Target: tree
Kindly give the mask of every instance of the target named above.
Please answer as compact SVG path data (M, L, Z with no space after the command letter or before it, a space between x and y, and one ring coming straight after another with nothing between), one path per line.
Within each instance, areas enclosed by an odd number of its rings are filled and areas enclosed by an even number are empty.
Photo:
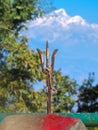
M52 96L51 101L51 105L52 109L51 107L53 113L58 112L56 113L65 112L69 112L71 111L73 107L76 102L76 99L75 101L74 97L76 94L76 88L77 84L75 80L70 79L69 76L63 75L62 74L61 70L57 70L53 72L52 81L51 96ZM42 112L46 112L46 108L47 92L47 88L45 85L42 90L38 93L43 94L42 97L42 104L40 105L44 106L42 108ZM41 80L42 82L46 82L46 78L44 73L41 74L42 79Z
M13 38L15 35L15 39L17 35L18 36L19 31L24 27L26 27L22 24L24 23L28 20L36 18L37 16L41 14L41 12L39 8L37 7L36 6L38 2L38 0L23 0L25 1L21 0L0 0L0 40L2 44L4 44L3 48L4 47L6 43L7 45L7 40L9 43L9 38L11 37L8 37L13 35Z
M52 99L53 112L66 112L71 111L74 104L75 104L75 99L74 101L73 97L76 93L76 85L77 87L76 81L72 80L67 76L63 75L65 76L63 76L60 70L56 71L55 71L53 75L53 86L56 90L56 93L53 94Z
M94 73L90 73L88 79L86 79L84 80L82 85L81 85L79 89L78 102L78 112L98 112L98 85L93 85L94 79Z
M40 77L39 65L38 56L36 53L30 51L26 45L21 43L14 46L13 50L7 57L5 67L3 68L2 69L0 77L0 82L1 82L0 86L1 90L1 96L4 97L5 95L7 99L5 103L9 105L9 101L11 105L11 99L14 100L14 104L15 106L15 102L18 103L22 100L26 103L26 97L30 97L30 98L28 98L29 103L31 99L30 100L31 97L33 101L34 100L32 96L33 96L32 90L30 86L30 82L31 83L33 84L37 79L38 81L38 77ZM5 94L2 93L3 92L5 92ZM25 104L26 106L27 108L27 104ZM32 109L34 110L33 107ZM12 97L14 98L11 98Z
M28 46L27 45L28 39L25 37L21 37L20 38L19 33L24 27L25 29L25 23L29 20L34 19L39 16L43 14L43 10L39 5L39 1L37 0L0 0L0 100L1 98L0 107L0 111L36 111L40 103L37 103L37 99L40 95L35 92L33 88L33 83L40 79L40 73L40 62L39 62L37 53L34 52L34 50L30 50Z

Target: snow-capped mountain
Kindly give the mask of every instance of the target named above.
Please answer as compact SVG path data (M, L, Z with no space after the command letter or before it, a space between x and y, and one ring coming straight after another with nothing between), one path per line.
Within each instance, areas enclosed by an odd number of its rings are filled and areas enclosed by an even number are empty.
M78 76L78 80L84 77L85 74L87 76L89 72L95 72L97 75L97 79L98 77L98 70L96 69L98 65L98 24L91 24L89 23L79 15L73 16L68 15L66 11L63 9L58 9L60 10L56 10L49 14L42 17L40 17L34 20L27 24L28 30L29 31L25 31L25 34L30 38L30 42L29 43L30 47L43 49L44 47L45 49L45 43L48 39L49 45L50 43L51 50L55 49L55 48L59 49L59 51L56 57L56 68L60 68L64 70L62 71L69 74L74 78L77 78Z
M48 15L41 17L37 18L37 19L32 21L27 25L29 29L28 33L27 35L31 38L36 38L38 37L43 38L39 40L49 40L51 42L55 42L58 38L62 39L62 41L65 41L69 39L69 38L73 40L73 38L74 36L76 40L78 43L78 39L83 42L83 39L84 41L86 37L87 38L91 40L97 41L98 39L98 35L96 38L96 34L98 34L98 25L92 24L87 23L81 16L74 16L72 17L68 15L64 9L60 9L58 10L57 10Z
M53 24L54 22L61 25L61 26L65 26L65 27L69 24L75 23L73 24L87 25L87 24L83 18L79 16L76 16L72 17L68 16L65 10L64 9L60 9L58 10L57 10L46 16L38 18L34 21L33 20L30 24L31 28L33 26L39 26L37 25L45 26Z

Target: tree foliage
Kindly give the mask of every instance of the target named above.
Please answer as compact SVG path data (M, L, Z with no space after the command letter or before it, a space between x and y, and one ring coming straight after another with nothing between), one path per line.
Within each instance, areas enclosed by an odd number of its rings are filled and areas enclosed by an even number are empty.
M38 107L37 106L37 98L36 93L32 87L34 82L39 79L40 75L40 63L38 59L38 55L32 50L31 51L27 45L27 38L25 37L21 38L19 37L19 33L25 26L25 24L28 20L33 19L37 17L42 14L41 8L38 8L37 3L38 5L38 0L0 0L0 111L15 111L13 112L20 111L36 111Z
M53 87L56 89L57 93L54 93L52 97L52 100L53 112L69 112L71 111L74 104L75 104L75 100L72 98L76 93L76 87L77 85L75 80L71 80L69 77L69 76L62 75L61 71L59 70L57 71L55 71L53 75Z
M20 30L22 25L21 24L26 22L28 20L36 18L41 13L40 8L37 7L38 0L23 0L25 1L21 0L0 0L0 19L1 17L0 22L1 24L0 29L3 29L3 31L7 30L6 31L12 30L19 31L19 28Z
M94 79L94 73L90 73L88 79L85 79L83 82L83 83L79 89L78 104L78 112L98 112L98 85L93 85Z

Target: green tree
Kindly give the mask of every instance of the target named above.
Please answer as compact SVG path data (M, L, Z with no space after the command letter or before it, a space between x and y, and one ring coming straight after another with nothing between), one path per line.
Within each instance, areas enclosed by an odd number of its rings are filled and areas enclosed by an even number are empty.
M68 112L72 110L74 103L75 105L75 99L74 101L73 97L76 93L76 85L77 87L76 81L70 79L69 76L62 75L62 74L60 70L56 71L55 71L53 75L53 86L56 90L56 93L53 94L52 99L52 106L53 112Z
M42 6L39 6L40 4L38 0L0 0L0 100L0 111L38 111L38 105L40 105L41 104L37 101L40 94L34 91L33 87L33 83L40 79L40 63L38 59L38 55L33 51L35 50L30 50L28 46L27 45L28 39L25 37L21 37L20 38L19 33L24 27L25 29L25 23L29 20L34 19L39 16L42 15L43 11Z
M41 12L39 8L37 6L38 0L23 0L25 1L21 0L0 0L0 41L3 45L3 49L5 45L9 42L9 38L13 37L11 36L15 37L15 41L16 40L16 36L18 36L19 31L24 27L26 27L22 24L28 21L27 20L33 19L37 17L37 16L41 14Z
M1 96L4 97L5 95L8 100L6 100L6 104L10 105L9 104L9 101L11 105L11 99L14 100L14 105L16 105L15 102L18 103L22 100L26 103L26 97L27 97L29 102L31 101L30 99L31 97L33 101L35 98L33 100L33 95L32 90L30 86L30 84L36 82L34 81L38 80L38 77L40 77L39 63L38 59L38 55L35 53L30 51L26 45L21 43L20 44L16 44L16 46L14 46L13 51L7 56L6 63L4 68L2 68L0 76L0 80ZM24 106L29 107L28 104L24 104L26 105ZM5 92L5 94L1 93L4 92ZM32 109L34 110L33 107ZM32 96L30 96L31 94ZM12 97L14 98L11 98ZM12 102L13 104L13 101Z
M76 94L76 88L77 84L75 80L70 79L69 76L63 75L62 74L61 70L56 70L55 72L54 70L52 77L52 81L51 96L52 96L51 99L51 103L52 111L53 113L58 112L56 113L65 112L69 112L71 111L73 107L76 102L75 98L74 97ZM41 105L43 107L40 107L41 111L42 112L46 112L46 108L47 94L47 87L45 86L43 86L42 90L38 93L40 94L42 98L40 99L42 99L41 102L42 100ZM45 82L44 83L46 82L46 77L44 73L41 73L41 82Z
M86 79L84 80L82 85L81 85L79 89L78 104L78 112L97 112L98 110L98 85L93 85L94 79L94 73L90 73L88 79Z

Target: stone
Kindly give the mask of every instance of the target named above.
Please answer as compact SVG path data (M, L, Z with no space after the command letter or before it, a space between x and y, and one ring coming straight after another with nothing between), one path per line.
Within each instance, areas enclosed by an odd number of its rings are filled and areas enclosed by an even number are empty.
M58 115L56 114L40 115L25 114L21 114L19 115L10 115L6 117L6 118L1 121L0 126L0 130L87 130L85 126L79 119L63 116Z

